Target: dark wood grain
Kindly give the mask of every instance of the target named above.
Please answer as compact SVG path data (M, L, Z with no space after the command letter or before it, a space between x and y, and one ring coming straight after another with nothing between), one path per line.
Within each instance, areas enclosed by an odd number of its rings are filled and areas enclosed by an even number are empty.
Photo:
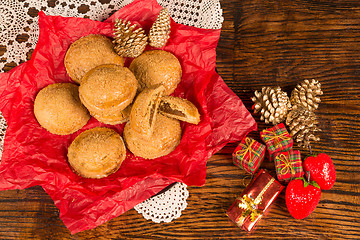
M217 70L227 84L243 101L249 110L252 104L250 98L254 91L264 86L280 86L289 93L303 79L315 79L321 82L324 94L317 115L320 121L320 127L323 131L319 133L322 141L312 144L315 151L328 153L333 159L337 172L337 182L331 190L323 191L319 205L311 215L303 220L293 219L287 211L283 192L261 220L253 233L249 234L235 227L226 217L225 212L240 193L249 180L244 171L232 165L231 154L237 143L230 144L214 156L208 160L207 180L204 187L189 187L188 207L182 212L182 216L170 223L157 224L146 220L133 209L118 217L94 229L71 235L58 217L59 212L48 195L39 186L23 190L0 191L0 239L185 239L296 239L360 239L360 69L360 4L357 0L331 1L321 1L301 0L287 1L233 0L221 2L225 19L217 51ZM274 173L274 163L264 162L263 167ZM259 121L259 117L255 116L260 130L270 126ZM253 132L251 136L259 140L258 132ZM301 150L304 157L309 153L305 150ZM9 64L6 71L15 66Z

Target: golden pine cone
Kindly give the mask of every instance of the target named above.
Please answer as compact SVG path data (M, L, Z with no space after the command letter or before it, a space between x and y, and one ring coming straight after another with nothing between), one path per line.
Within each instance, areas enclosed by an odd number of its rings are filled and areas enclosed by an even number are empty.
M321 90L321 83L316 80L312 79L311 81L307 80L305 80L301 83L297 85L295 89L292 91L290 100L292 105L301 105L310 110L311 111L313 111L317 109L320 102L321 101L319 95L322 95L323 93Z
M260 113L261 115L260 120L265 121L265 123L271 123L275 125L285 120L287 114L291 106L289 99L286 92L282 91L280 87L270 88L272 87L263 87L261 91L255 91L252 100L255 104L253 105L254 113Z
M300 105L295 105L288 114L286 120L286 124L289 128L290 134L299 147L309 148L310 144L310 141L318 141L321 139L315 135L315 133L322 130L317 127L318 122L317 118L314 112Z
M165 46L170 36L170 16L169 11L165 8L163 8L160 12L150 30L149 37L149 45L158 48Z
M113 43L115 44L114 49L117 54L123 57L130 57L134 58L140 55L144 50L147 44L147 37L144 30L140 27L136 29L136 24L131 25L130 21L120 19L116 19L114 27L114 38Z

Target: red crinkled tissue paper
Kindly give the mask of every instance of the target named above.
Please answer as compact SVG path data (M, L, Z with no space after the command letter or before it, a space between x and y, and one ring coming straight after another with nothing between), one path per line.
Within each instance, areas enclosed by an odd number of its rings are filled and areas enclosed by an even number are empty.
M67 161L67 148L75 137L85 130L98 126L107 126L122 134L124 124L113 126L102 124L93 118L80 130L74 134L63 136L51 134L39 125L34 116L33 109L34 100L39 90L50 84L61 82L72 82L66 72L63 61L66 52L71 43L83 36L90 34L100 34L111 37L115 19L122 18L138 24L148 31L162 8L155 0L149 1L136 1L119 10L104 22L78 18L68 18L57 16L46 16L43 12L39 13L40 36L30 61L23 63L9 72L0 74L0 108L8 124L0 168L0 190L13 189L22 189L39 184L49 194L60 211L60 217L72 234L95 227L121 214L157 193L170 184L176 182L200 186L205 184L207 159L229 142L240 141L247 133L257 129L256 123L239 98L229 89L221 78L215 71L216 49L221 30L200 29L171 22L171 35L167 45L163 49L172 53L180 60L183 70L183 77L174 95L189 99L198 107L201 114L201 122L197 125L182 123L183 135L180 145L169 155L152 160L146 160L135 156L128 151L126 160L117 172L103 179L85 179L72 172Z

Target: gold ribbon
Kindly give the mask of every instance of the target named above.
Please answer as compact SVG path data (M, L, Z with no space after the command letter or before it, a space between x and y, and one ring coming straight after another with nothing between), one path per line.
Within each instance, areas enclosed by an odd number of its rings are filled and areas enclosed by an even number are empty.
M279 148L278 147L281 143L281 141L288 141L292 138L284 135L288 135L288 133L287 132L283 132L282 134L277 135L275 131L273 131L263 130L263 133L267 135L265 136L269 136L269 139L266 141L270 141L273 140L275 145L275 148Z
M278 166L282 168L281 169L280 174L283 175L290 171L292 176L296 175L295 174L295 171L293 167L292 166L293 163L296 163L290 161L288 157L290 156L285 156L284 154L280 154L280 155L275 158L279 160L280 160L281 164Z
M257 217L261 215L262 211L258 209L258 205L262 202L263 198L263 195L276 179L272 178L271 179L262 190L254 200L250 195L245 194L239 199L240 201L238 205L239 208L244 210L239 218L236 223L241 226L245 220L245 218L249 216L250 214L250 219L251 221L255 221Z
M242 156L240 163L241 165L243 164L243 160L245 157L247 153L249 153L249 157L250 161L252 158L252 154L256 155L259 159L260 155L252 148L252 144L256 141L253 139L251 139L247 137L245 140L245 143L240 143L241 149L234 154Z

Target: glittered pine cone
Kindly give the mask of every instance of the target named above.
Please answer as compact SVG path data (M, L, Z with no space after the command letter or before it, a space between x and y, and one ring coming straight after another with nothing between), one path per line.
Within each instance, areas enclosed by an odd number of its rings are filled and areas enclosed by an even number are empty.
M170 18L169 11L165 8L163 8L160 12L150 30L149 37L149 45L158 48L165 46L170 36Z
M317 118L314 112L300 105L295 105L288 114L285 122L289 129L290 134L295 142L297 142L298 146L305 148L309 148L311 141L318 141L321 139L316 136L315 133L322 130L317 127L318 123Z
M280 87L270 88L272 87L263 87L261 91L254 91L254 97L252 97L254 113L261 113L260 119L266 123L271 123L274 125L284 121L288 112L291 107L290 103L289 98L286 93L287 92L282 91Z
M114 49L117 54L123 57L130 57L134 58L140 55L144 50L147 44L148 37L146 36L145 32L140 26L138 29L136 24L131 25L130 21L126 21L121 19L116 19L114 27L114 38L113 43L115 44Z
M319 95L322 95L323 93L321 90L321 83L313 79L311 80L305 80L301 83L297 85L295 89L292 91L290 100L292 105L301 105L308 109L308 110L313 111L317 109L320 102L321 101Z

